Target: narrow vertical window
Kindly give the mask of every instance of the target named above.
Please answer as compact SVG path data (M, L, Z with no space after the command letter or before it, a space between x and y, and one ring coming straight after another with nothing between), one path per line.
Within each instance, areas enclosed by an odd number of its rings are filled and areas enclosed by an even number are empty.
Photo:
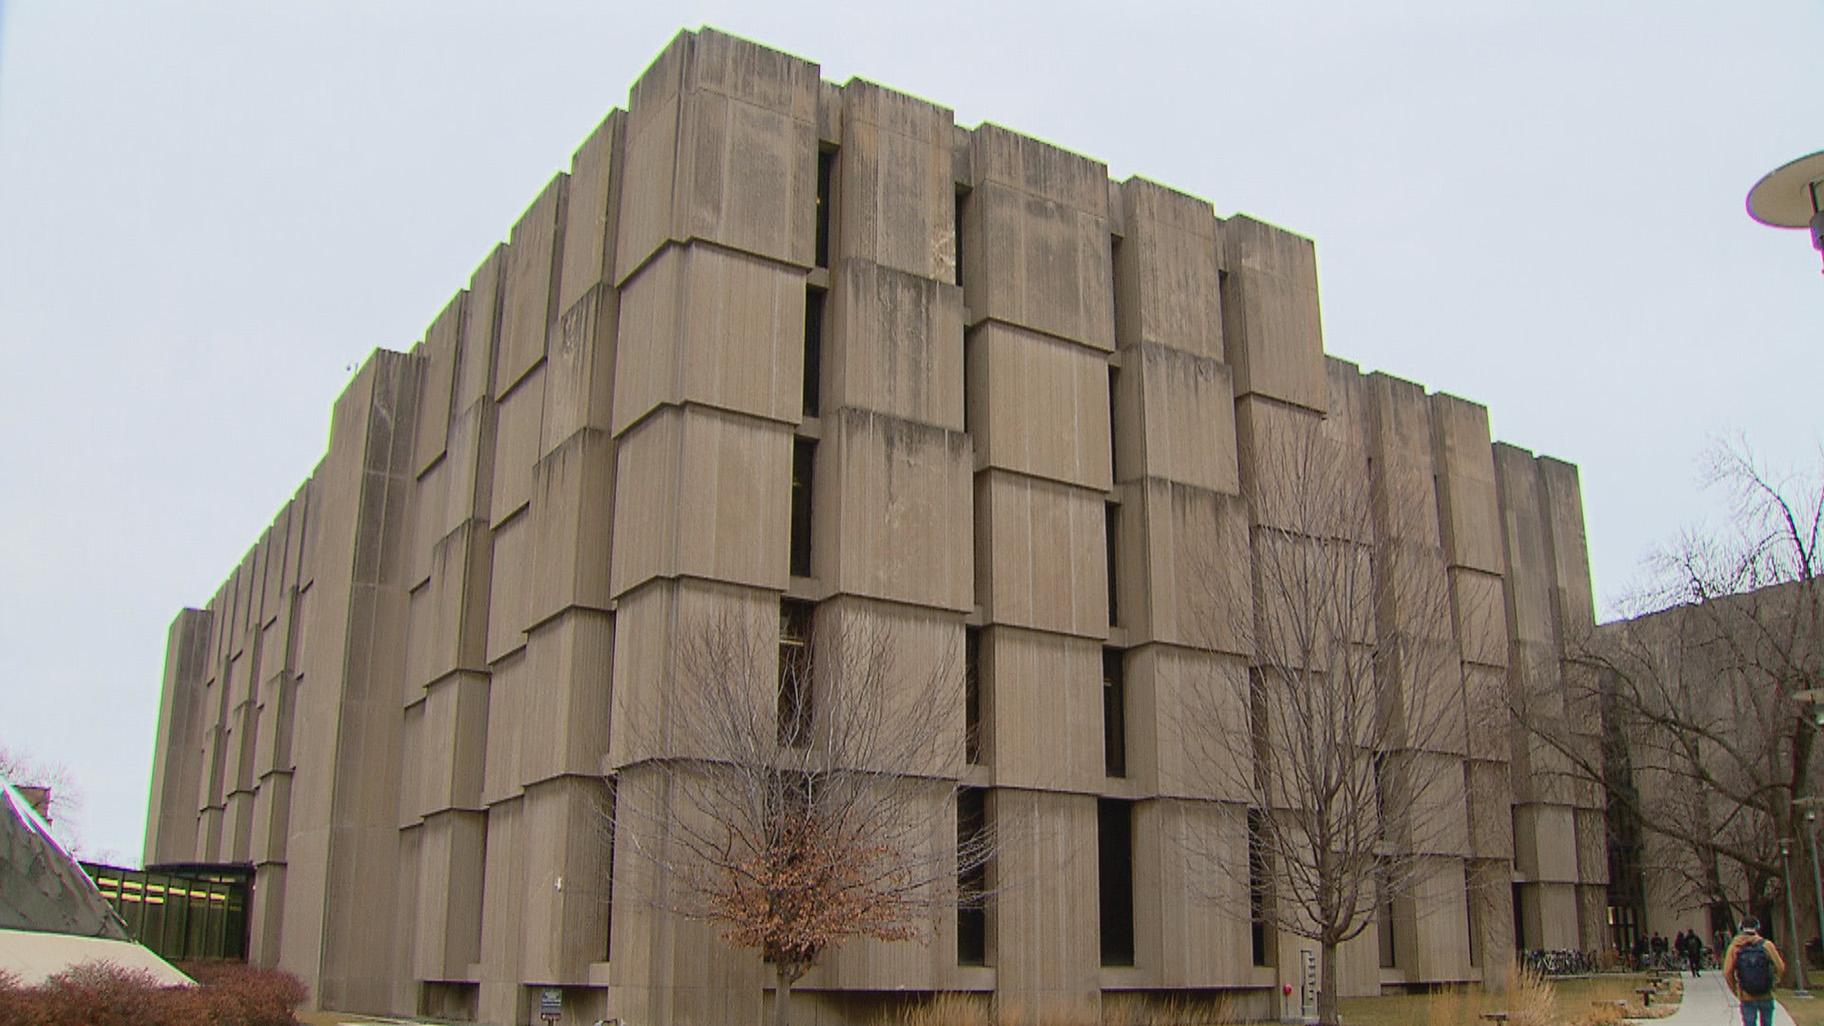
M1267 903L1269 882L1267 859L1263 837L1262 812L1258 809L1249 809L1246 814L1251 964L1255 966L1269 966L1273 964L1272 951L1268 942Z
M1117 441L1118 434L1117 425L1117 399L1120 370L1111 364L1108 369L1108 397L1109 443L1111 479L1118 483L1122 480Z
M1126 777L1125 690L1123 668L1123 651L1106 647L1103 651L1103 692L1105 772L1108 777Z
M812 575L812 491L816 445L814 440L800 438L794 440L792 470L791 511L791 529L789 571L793 576L808 577Z
M603 961L612 961L613 909L615 869L614 864L615 850L616 818L618 810L618 793L617 780L611 776L606 782L606 821L607 842L604 854L605 866L600 878L605 881L603 929Z
M1473 870L1466 885L1465 899L1468 965L1473 968L1481 968L1480 954L1481 914L1478 891Z
M1105 504L1105 545L1108 621L1111 626L1119 626L1121 622L1118 597L1119 593L1117 573L1117 548L1120 508L1117 503L1109 502Z
M833 177L836 153L830 150L821 150L818 155L816 194L815 245L815 266L827 268L830 264L830 236Z
M1386 871L1384 865L1377 875L1381 878L1377 883L1380 901L1377 911L1377 928L1379 952L1379 964L1381 968L1396 968L1398 964L1398 953L1396 944L1394 907L1391 897L1387 892L1385 877Z
M970 765L982 765L981 682L980 659L980 628L966 628L964 680L965 690L965 745L966 763Z
M806 292L802 364L802 412L808 416L818 416L820 407L821 355L823 324L827 292L811 286Z
M960 189L955 192L953 211L953 284L961 286L963 282L964 250L964 217L965 205L970 192L965 189Z
M1130 966L1134 964L1132 821L1132 803L1123 800L1103 798L1098 800L1098 852L1101 964L1108 966Z
M788 600L781 603L778 664L777 732L779 744L797 747L808 746L813 716L812 665L810 652L811 604Z
M1377 835L1380 840L1386 841L1388 832L1388 815L1386 795L1387 752L1376 752L1372 758L1373 789L1377 821Z
M964 787L957 791L957 889L958 897L957 920L957 964L968 966L987 965L986 903L987 899L986 832L987 814L985 789Z

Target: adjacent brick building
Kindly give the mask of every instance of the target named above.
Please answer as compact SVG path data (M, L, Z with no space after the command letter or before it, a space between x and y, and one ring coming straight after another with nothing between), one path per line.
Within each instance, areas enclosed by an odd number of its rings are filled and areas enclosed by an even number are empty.
M1274 431L1323 418L1367 459L1408 472L1436 497L1435 561L1458 600L1450 632L1466 704L1500 709L1509 674L1555 672L1562 628L1593 616L1576 468L1490 440L1485 408L1326 356L1311 241L1140 178L1111 182L1104 164L992 125L957 127L948 109L863 81L824 83L816 64L707 30L680 34L549 184L408 353L376 351L335 404L328 454L204 608L182 611L170 634L145 861L252 865L251 959L299 972L325 1008L530 1022L542 985L563 988L568 1018L682 1023L757 1016L769 974L706 928L611 898L602 774L634 771L615 711L668 682L677 623L693 610L832 604L887 621L931 652L970 650L979 659L981 764L956 767L1000 811L1040 824L997 855L1006 877L1046 882L1001 893L981 923L944 916L929 945L854 943L799 984L821 1022L858 1016L879 993L973 989L1028 1003L1098 1007L1113 992L1229 992L1263 1011L1299 967L1291 936L1254 950L1247 921L1191 902L1162 835L1169 802L1224 802L1166 787L1178 667L1193 662L1246 674L1251 653L1191 641L1175 553L1198 539L1252 525L1240 484ZM1603 945L1606 865L1600 797L1536 783L1536 748L1501 722L1440 755L1462 763L1459 843L1438 855L1434 887L1392 911L1391 947L1369 933L1346 948L1341 981L1350 993L1501 974L1515 946L1586 949ZM1131 802L1131 960L1105 967L1098 941L1098 802ZM1123 679L1123 776L1106 762L1105 675Z

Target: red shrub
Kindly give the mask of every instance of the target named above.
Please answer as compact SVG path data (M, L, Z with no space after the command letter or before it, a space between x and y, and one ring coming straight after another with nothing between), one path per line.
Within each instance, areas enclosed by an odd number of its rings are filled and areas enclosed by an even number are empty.
M40 1003L37 991L21 986L16 976L0 969L0 1024L7 1026L43 1026L45 1020L41 1012Z
M295 1026L294 1012L308 997L307 991L299 979L288 972L250 967L243 963L188 963L181 968L201 984L200 993L208 999L216 1021L225 1026Z
M293 1012L308 996L300 980L288 973L250 968L239 964L197 964L185 968L201 985L193 987L163 987L149 972L125 969L109 963L87 963L50 977L40 987L24 988L13 977L0 972L0 1026L297 1026Z

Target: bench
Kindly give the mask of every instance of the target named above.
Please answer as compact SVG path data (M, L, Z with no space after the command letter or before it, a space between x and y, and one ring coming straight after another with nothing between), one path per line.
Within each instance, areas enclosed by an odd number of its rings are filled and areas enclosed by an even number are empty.
M1497 1010L1484 1012L1480 1014L1480 1019L1495 1023L1505 1023L1509 1017L1509 1012Z
M1652 995L1659 992L1659 987L1649 987L1635 988L1634 992L1642 997L1642 1007L1651 1007Z

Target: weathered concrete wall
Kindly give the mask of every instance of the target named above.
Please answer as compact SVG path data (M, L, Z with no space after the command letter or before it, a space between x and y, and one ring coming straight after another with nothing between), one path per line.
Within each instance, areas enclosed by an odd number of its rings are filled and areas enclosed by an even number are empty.
M1562 673L1563 630L1591 617L1576 468L1491 442L1483 407L1325 357L1311 241L1140 178L1110 183L1105 165L993 125L960 129L947 109L867 82L821 83L817 65L707 30L680 34L544 189L407 354L377 352L336 403L329 453L204 609L183 611L171 631L146 849L147 862L230 861L255 867L252 960L298 971L327 1008L530 1023L540 987L562 988L568 1017L674 1022L763 1009L769 972L706 928L627 896L666 885L607 830L605 769L632 795L656 785L664 728L682 622L720 612L770 621L786 599L891 630L919 666L974 657L980 722L955 709L938 776L981 789L1007 841L995 864L985 966L958 965L958 916L938 915L927 946L856 942L800 982L818 1021L850 1021L877 990L993 992L1024 1007L1096 1011L1113 991L1225 990L1265 1014L1308 942L1269 935L1263 966L1251 957L1245 885L1188 853L1246 865L1250 766L1185 730L1200 702L1246 723L1256 621L1276 615L1254 567L1277 547L1313 544L1274 495L1274 452L1307 429L1347 462L1349 486L1378 503L1346 542L1449 598L1444 606L1365 602L1357 643L1398 635L1414 646L1386 667L1395 728L1376 745L1406 779L1435 779L1400 842L1424 857L1420 887L1393 908L1394 965L1381 966L1373 930L1343 949L1346 992L1501 977L1519 930L1527 946L1593 947L1603 866L1592 797L1554 784L1546 755L1510 728L1504 700L1521 675ZM1098 849L1105 806L1127 810L1134 964L1102 965ZM1445 709L1443 730L1411 730L1420 708ZM961 764L965 730L981 739L976 765Z

